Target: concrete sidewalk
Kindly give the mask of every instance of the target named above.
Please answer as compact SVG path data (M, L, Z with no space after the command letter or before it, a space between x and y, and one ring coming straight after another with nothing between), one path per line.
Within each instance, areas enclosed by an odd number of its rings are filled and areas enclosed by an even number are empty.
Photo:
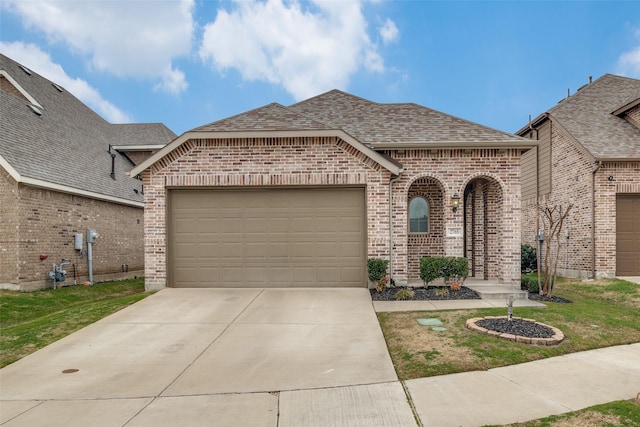
M166 289L0 370L0 426L73 426L138 427L192 425L289 427L362 426L475 426L523 421L616 400L634 398L640 389L640 344L612 347L484 371L418 379L401 383L395 375L367 289ZM466 308L458 301L444 301L452 309Z

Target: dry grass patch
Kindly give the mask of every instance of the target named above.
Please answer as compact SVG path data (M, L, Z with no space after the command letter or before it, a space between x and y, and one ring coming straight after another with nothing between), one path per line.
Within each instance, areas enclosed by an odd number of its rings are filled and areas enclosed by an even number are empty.
M608 280L584 283L579 280L562 280L556 287L556 295L572 300L573 304L547 303L547 309L525 308L514 308L514 316L532 319L559 329L565 334L566 339L557 346L538 346L507 341L467 330L464 325L467 319L488 316L503 316L507 314L507 308L447 311L378 313L379 319L398 377L402 380L476 370L481 370L510 365L597 348L640 342L640 323L636 307L640 285L618 280ZM435 317L442 320L447 330L439 332L418 324L416 319Z

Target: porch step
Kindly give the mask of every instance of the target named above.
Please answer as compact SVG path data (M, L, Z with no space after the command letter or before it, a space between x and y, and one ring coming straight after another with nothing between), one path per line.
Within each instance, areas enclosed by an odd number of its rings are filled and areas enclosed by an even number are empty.
M475 291L480 295L481 299L492 300L501 300L506 301L508 297L512 295L515 300L528 298L528 294L527 292L511 286L503 285L491 285L481 284L465 283L465 286Z

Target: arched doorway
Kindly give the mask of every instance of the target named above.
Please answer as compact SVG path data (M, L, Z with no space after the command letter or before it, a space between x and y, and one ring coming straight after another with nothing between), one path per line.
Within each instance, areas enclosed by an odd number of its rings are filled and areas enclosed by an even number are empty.
M502 278L503 236L503 191L499 182L490 176L479 176L470 180L464 189L464 255L469 261L469 275L476 278L485 280Z

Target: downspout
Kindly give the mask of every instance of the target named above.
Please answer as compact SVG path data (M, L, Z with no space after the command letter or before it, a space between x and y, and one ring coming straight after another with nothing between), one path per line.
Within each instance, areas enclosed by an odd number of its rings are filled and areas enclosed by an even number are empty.
M393 260L393 222L392 218L393 206L393 198L392 187L393 183L400 179L402 171L401 168L400 174L394 177L392 174L389 183L389 268L390 284L395 284L395 280L393 278L393 269L394 265Z
M596 232L595 228L596 226L595 215L596 207L595 209L596 197L596 175L603 163L599 160L595 161L596 166L592 172L592 204L591 208L592 222L591 230L592 246L592 278L595 279L596 277Z

